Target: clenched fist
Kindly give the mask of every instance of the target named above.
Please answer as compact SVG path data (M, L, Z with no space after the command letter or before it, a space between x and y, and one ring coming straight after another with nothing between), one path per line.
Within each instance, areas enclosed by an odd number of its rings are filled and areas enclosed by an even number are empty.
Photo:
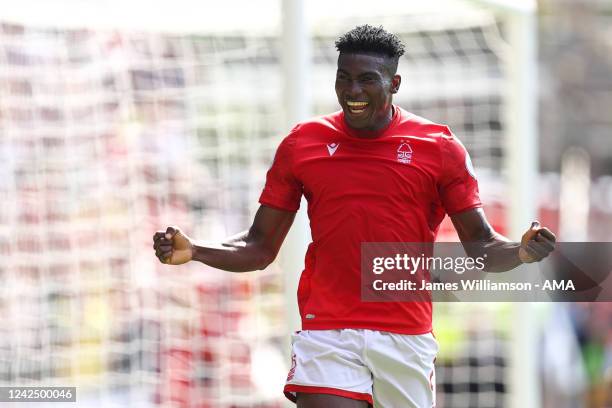
M193 257L193 244L190 238L183 233L178 227L168 227L166 231L157 231L153 237L155 254L162 263L174 265L179 265L191 261Z
M528 263L537 262L548 256L555 248L556 236L547 228L541 227L538 221L534 221L528 231L523 234L519 251L519 258L524 263Z

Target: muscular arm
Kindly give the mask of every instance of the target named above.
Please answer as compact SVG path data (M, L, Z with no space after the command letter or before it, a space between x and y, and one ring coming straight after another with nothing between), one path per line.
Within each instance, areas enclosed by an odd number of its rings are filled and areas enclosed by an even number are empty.
M161 231L156 232L154 236L154 247L157 256L161 262L169 264L181 264L191 260L195 260L216 268L233 272L243 272L264 269L275 259L284 240L293 222L295 216L295 212L283 211L261 205L249 230L228 238L225 242L218 244L207 244L195 242L190 239L176 227L169 227L165 232Z
M529 230L524 234L520 243L515 243L495 231L488 222L482 209L478 208L451 216L451 219L468 255L472 257L482 256L485 251L487 255L485 269L491 272L499 272L511 270L524 263L538 262L547 256L554 248L556 238L550 230L540 227L539 222L534 222Z

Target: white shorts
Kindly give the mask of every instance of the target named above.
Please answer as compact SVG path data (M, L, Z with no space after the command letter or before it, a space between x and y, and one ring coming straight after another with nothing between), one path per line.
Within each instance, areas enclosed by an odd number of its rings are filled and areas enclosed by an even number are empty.
M419 335L408 335L362 329L344 329L340 330L312 330L300 331L292 336L292 364L284 390L286 397L295 402L297 393L316 393L331 394L358 400L363 400L377 408L411 407L418 408L429 408L435 406L435 382L434 363L439 345L431 333Z

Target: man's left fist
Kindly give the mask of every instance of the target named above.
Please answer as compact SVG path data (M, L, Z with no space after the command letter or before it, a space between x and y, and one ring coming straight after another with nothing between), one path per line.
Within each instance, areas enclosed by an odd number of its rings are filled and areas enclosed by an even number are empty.
M555 248L556 236L547 228L541 227L539 221L534 221L529 229L523 235L521 241L521 245L519 249L519 258L524 263L528 263L537 262L548 256Z

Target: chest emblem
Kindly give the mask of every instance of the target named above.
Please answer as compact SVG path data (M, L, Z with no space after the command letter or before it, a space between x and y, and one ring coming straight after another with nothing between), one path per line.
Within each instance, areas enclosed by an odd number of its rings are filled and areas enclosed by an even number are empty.
M333 156L339 146L339 143L329 143L331 144L327 144L327 149L329 153L330 156Z
M413 151L409 144L407 142L403 141L399 146L397 150L397 161L404 164L410 164L412 160Z

